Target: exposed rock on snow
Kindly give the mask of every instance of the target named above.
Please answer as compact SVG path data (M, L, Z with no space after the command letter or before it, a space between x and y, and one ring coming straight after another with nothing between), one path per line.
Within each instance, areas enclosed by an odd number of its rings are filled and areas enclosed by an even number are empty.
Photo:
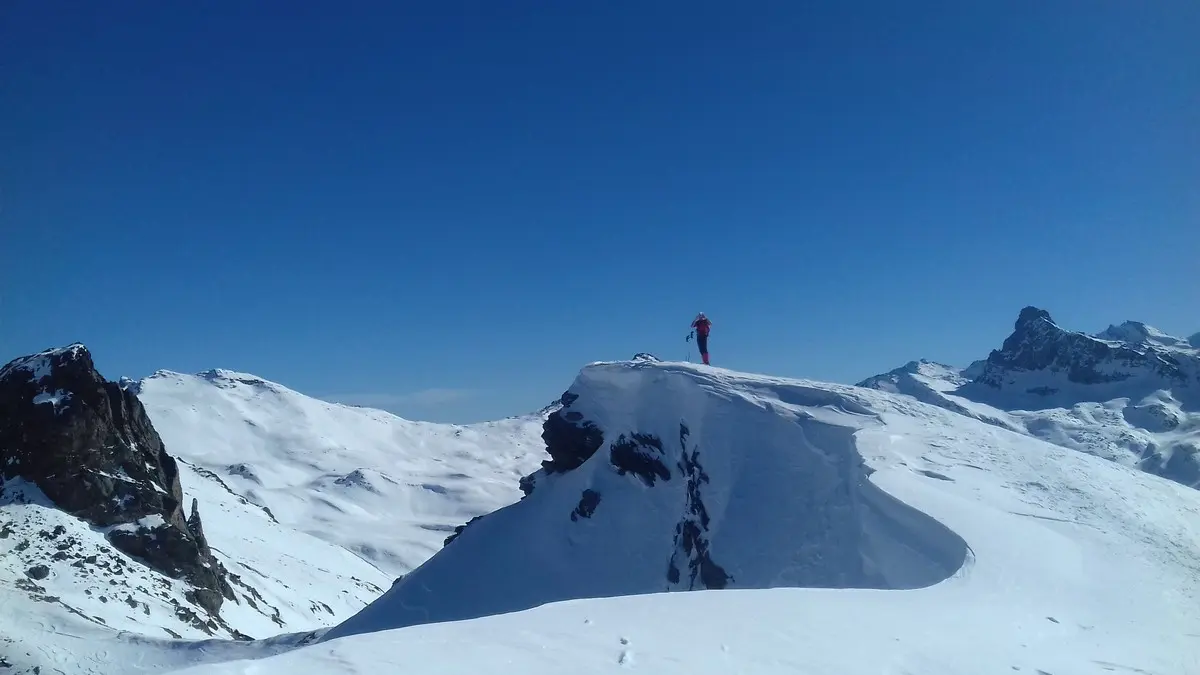
M579 396L567 391L560 399L561 407L549 415L543 426L542 438L550 458L542 462L543 469L548 473L569 471L583 464L601 447L604 441L604 434L594 423L584 420L583 414L571 407ZM532 482L523 482L521 487L532 485Z
M233 597L223 567L211 556L201 530L200 516L194 503L190 521L184 517L178 465L166 450L136 395L116 383L106 381L95 369L90 353L81 344L16 359L0 370L0 476L6 481L22 479L37 487L58 508L95 526L106 528L112 545L170 578L183 580L194 589L197 604L216 615L224 599ZM54 405L43 405L49 396Z

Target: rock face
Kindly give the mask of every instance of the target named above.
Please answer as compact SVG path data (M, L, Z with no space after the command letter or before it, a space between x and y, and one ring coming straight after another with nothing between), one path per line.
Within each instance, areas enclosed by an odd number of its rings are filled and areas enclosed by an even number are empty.
M197 504L193 501L189 518L185 517L178 468L174 459L168 454L133 390L105 380L95 368L90 353L83 345L75 344L14 360L0 369L0 478L8 480L20 478L37 486L60 509L107 531L109 543L168 577L184 580L193 587L196 604L216 615L224 599L234 597L223 567L212 556L204 536Z

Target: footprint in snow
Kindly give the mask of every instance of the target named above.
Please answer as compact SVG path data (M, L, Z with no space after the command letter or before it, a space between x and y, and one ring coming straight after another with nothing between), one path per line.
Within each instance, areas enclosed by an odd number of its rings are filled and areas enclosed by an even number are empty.
M621 653L618 659L618 664L622 666L629 666L633 665L634 656L631 649L625 648L627 649L622 649ZM628 638L622 637L620 640L620 644L625 647L628 647L629 643Z

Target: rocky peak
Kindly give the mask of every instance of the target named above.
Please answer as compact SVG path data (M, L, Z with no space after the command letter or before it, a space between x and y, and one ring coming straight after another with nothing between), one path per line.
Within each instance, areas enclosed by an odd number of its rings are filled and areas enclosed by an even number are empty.
M191 519L185 518L177 463L168 453L132 388L105 380L95 368L90 352L80 343L16 359L0 369L0 481L19 479L35 484L61 510L104 530L111 545L166 576L187 581L195 590L196 604L216 615L224 598L233 598L223 567L212 556L202 534L198 505L192 503Z
M1034 306L1025 306L1020 312L1016 324L1016 329L1021 330L1023 326L1029 328L1035 327L1042 324L1048 324L1055 327L1053 319L1048 311Z
M1108 339L1062 329L1053 320L1047 311L1034 307L1026 307L1020 313L1012 333L1004 342L1001 349L992 351L974 381L997 389L1013 383L1012 374L1022 372L1046 371L1059 374L1066 382L1085 385L1119 382L1139 377L1151 377L1165 380L1164 384L1185 385L1196 384L1196 370L1180 362L1181 353L1166 347L1158 340L1147 340L1143 338L1161 334L1141 324L1126 323L1124 328L1113 328L1110 337L1119 334L1125 338L1143 336L1137 341Z

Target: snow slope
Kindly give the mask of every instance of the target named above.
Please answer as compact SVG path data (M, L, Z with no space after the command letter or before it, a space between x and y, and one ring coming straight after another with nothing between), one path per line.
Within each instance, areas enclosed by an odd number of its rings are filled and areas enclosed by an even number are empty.
M354 553L381 571L389 580L411 570L437 552L454 529L471 519L519 499L518 479L536 468L542 457L541 414L465 426L408 421L382 411L324 402L251 375L216 369L197 375L160 371L136 384L139 397L169 450L191 469L183 487L218 481L279 525L301 531ZM217 542L231 529L214 525L210 536Z
M596 363L584 369L564 400L563 415L604 435L603 443L562 443L551 449L553 472L538 471L530 496L481 519L361 613L326 634L323 642L262 659L233 661L184 671L193 675L418 672L601 673L638 669L659 674L793 673L1195 673L1200 665L1200 491L902 396L870 389L757 376L676 363ZM663 592L723 585L723 590Z

